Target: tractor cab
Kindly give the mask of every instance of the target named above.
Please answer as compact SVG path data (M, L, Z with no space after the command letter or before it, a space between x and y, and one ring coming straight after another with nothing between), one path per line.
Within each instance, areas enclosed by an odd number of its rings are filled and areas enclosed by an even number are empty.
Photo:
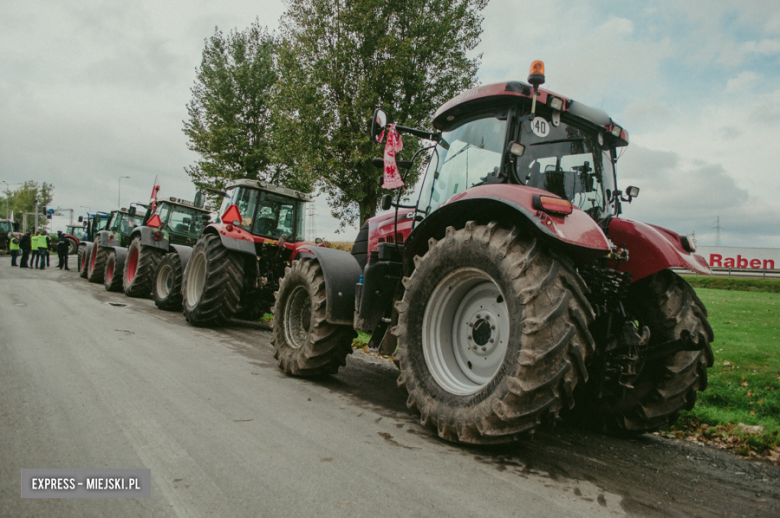
M146 220L146 225L154 215L159 216L160 231L165 239L175 244L182 244L191 245L198 239L208 222L210 212L198 206L191 202L180 198L171 197L157 202L155 209Z
M88 214L87 219L84 223L83 238L84 241L91 241L97 234L99 232L108 228L111 214L102 212L92 214Z
M118 246L127 247L130 243L130 237L134 229L143 224L144 215L136 212L135 206L130 210L123 208L111 212L106 229L109 233L108 239L112 246Z
M261 238L261 242L267 240L280 240L283 236L286 243L294 243L303 241L305 236L305 203L312 200L310 196L301 192L255 180L237 180L228 186L220 208L217 223L238 227Z

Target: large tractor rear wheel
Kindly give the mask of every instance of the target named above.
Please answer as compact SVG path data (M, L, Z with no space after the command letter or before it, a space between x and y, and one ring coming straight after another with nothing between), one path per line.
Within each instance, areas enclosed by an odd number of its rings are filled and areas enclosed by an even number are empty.
M598 399L592 396L588 406L587 421L610 431L637 433L650 432L677 420L682 410L689 410L694 407L698 392L707 388L707 368L713 365L713 355L710 344L715 338L707 317L707 309L687 282L670 270L664 270L634 284L629 295L628 308L641 324L648 327L651 333L649 347L679 340L698 344L702 350L680 352L645 364L632 389L626 389L624 394L614 394Z
M584 295L584 284L569 260L552 254L542 243L511 228L503 228L495 222L483 226L469 221L463 229L448 228L443 240L430 239L428 252L422 257L415 257L416 267L411 276L403 279L405 290L402 301L396 304L400 322L392 331L398 338L398 347L393 357L401 371L397 384L409 393L407 406L420 412L422 425L436 428L440 437L446 440L474 444L502 443L517 439L520 434L530 432L563 409L574 406L572 394L576 385L587 380L586 360L595 346L587 327L595 315Z
M72 238L68 237L67 236L68 248L68 255L72 255L77 254L79 246L76 240Z
M308 376L320 374L335 374L340 366L345 366L347 355L352 353L352 341L357 335L351 326L330 324L325 320L327 299L325 282L321 267L317 259L306 257L295 261L285 271L285 275L280 283L273 312L274 320L272 343L275 351L274 356L285 373L298 376Z
M181 260L178 253L175 252L165 255L159 264L155 276L153 295L155 305L160 309L168 311L176 311L182 309L182 271Z
M125 294L130 297L149 298L152 292L154 277L157 267L164 254L162 250L149 246L142 246L140 237L136 237L132 241L128 249L126 262L123 274L123 289Z
M88 265L87 270L87 278L89 282L96 283L102 283L104 279L104 271L108 254L108 248L99 246L99 237L93 243Z
M87 261L88 257L87 248L87 244L85 243L80 245L78 249L77 264L77 270L81 278L86 278L87 274Z
M118 292L122 291L122 277L117 270L117 253L115 249L109 252L105 268L104 279L104 285L106 290L112 292Z
M193 249L183 275L182 286L184 315L189 323L195 325L220 325L232 318L238 308L244 276L244 260L238 253L229 250L223 246L218 235L206 234L200 238Z

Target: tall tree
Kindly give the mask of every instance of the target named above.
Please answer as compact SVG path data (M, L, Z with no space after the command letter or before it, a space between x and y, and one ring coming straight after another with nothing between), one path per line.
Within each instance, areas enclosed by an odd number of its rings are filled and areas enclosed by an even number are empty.
M5 214L6 206L6 198L8 201L9 213L14 212L16 219L21 219L21 213L34 213L36 200L38 203L39 214L43 214L44 207L51 203L53 196L54 185L44 182L39 185L36 181L28 180L23 183L21 187L13 190L7 189L4 193L6 197L0 198L1 211Z
M271 121L271 90L277 79L274 61L275 38L256 21L244 31L233 30L226 35L216 27L214 35L206 40L201 65L196 71L195 85L191 88L192 100L187 105L189 120L184 121L184 132L189 139L188 148L201 155L197 163L184 168L197 186L222 189L229 180L243 178L277 181L281 169L275 165Z
M480 12L489 0L287 0L288 7L281 24L282 40L278 52L280 74L277 102L278 151L284 154L286 164L300 177L316 182L322 192L326 192L333 215L342 220L342 225L375 215L381 193L381 183L377 169L371 163L371 158L381 154L367 136L366 122L375 108L385 108L391 120L405 126L419 127L427 124L436 108L458 92L475 85L480 56L469 58L467 52L474 49L479 42L482 18ZM419 149L420 143L405 136L404 157ZM413 185L418 171L413 171L406 185Z

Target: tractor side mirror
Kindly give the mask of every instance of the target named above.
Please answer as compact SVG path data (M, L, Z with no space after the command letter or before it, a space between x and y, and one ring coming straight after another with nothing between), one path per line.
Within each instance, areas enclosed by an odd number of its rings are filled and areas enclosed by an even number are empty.
M392 196L388 194L386 194L382 196L381 201L381 208L383 211L388 210L391 208L392 202Z
M78 222L81 223L83 222L83 216L79 216L78 218Z
M131 216L135 216L136 214L136 208L135 206L131 206L128 210L129 215Z
M204 192L200 190L196 192L194 200L194 206L198 208L203 208L205 205L205 197Z
M387 126L387 115L384 111L380 109L376 109L372 117L371 122L370 132L372 140L378 143L380 142L379 137Z
M509 146L509 152L514 156L519 157L523 156L525 150L525 146L521 144L515 142L511 142Z
M626 195L628 196L629 200L638 196L640 190L638 187L632 186L628 186L626 189Z

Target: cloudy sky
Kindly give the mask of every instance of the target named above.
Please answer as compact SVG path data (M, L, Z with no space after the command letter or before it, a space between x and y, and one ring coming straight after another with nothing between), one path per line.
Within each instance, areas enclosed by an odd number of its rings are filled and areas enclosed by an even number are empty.
M625 217L662 225L683 233L696 232L700 245L715 244L715 220L720 217L722 245L780 247L780 5L777 1L601 1L597 2L492 0L484 12L480 81L484 84L510 79L525 80L531 60L545 60L548 89L603 109L630 131L631 143L618 163L619 186L639 185L641 195L625 211ZM283 1L137 0L131 3L105 0L3 0L0 4L0 179L12 184L30 179L55 184L54 207L109 210L116 207L120 176L123 205L148 198L155 175L159 175L163 194L193 198L194 189L182 168L196 160L181 129L205 38L213 34L214 27L243 29L256 18L273 30L285 8ZM356 229L335 236L338 222L329 217L326 203L318 201L317 235L331 239L352 240Z

